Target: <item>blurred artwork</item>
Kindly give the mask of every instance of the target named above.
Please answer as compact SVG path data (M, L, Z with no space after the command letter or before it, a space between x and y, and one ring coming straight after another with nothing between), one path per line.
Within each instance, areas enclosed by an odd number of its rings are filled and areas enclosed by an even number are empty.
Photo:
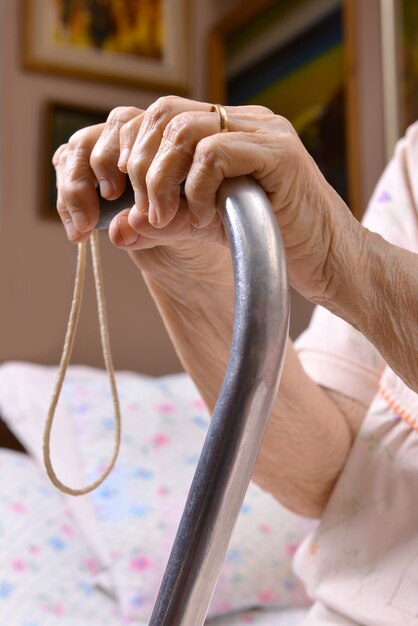
M188 0L22 0L22 62L26 69L70 76L74 78L117 83L158 90L163 93L186 94L189 88L190 74L190 56L188 46Z
M318 164L326 178L344 199L349 200L346 134L346 107L343 5L341 0L282 0L273 3L261 12L247 25L228 38L226 49L227 59L227 84L228 102L232 104L261 104L289 119L297 130L304 144Z
M160 59L163 53L163 31L162 4L161 0L49 0L54 6L55 21L52 25L52 36L57 43L61 44L86 47L109 51Z
M418 119L418 2L415 0L401 0L399 8L400 12L398 23L398 29L397 38L399 43L398 48L400 56L399 63L401 68L400 99L400 133L403 134L408 126Z

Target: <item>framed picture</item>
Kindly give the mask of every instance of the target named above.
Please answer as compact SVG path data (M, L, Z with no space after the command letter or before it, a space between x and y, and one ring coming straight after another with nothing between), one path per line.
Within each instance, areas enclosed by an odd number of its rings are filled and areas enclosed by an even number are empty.
M384 95L385 140L387 157L391 157L396 142L404 133L409 125L418 119L418 4L409 0L380 0L382 44L382 72Z
M48 219L59 219L56 208L57 194L56 185L55 170L52 164L52 157L57 148L64 143L79 129L106 121L108 111L102 111L55 102L48 102L45 109L43 140L43 152L44 157L41 164L43 170L41 177L42 183L40 213L41 217Z
M57 73L73 77L153 88L166 92L185 93L188 87L187 48L187 0L22 0L23 47L23 64L26 69Z
M210 101L231 104L261 104L288 118L296 129L306 147L318 164L327 179L347 202L356 216L360 218L360 177L358 159L354 31L355 18L354 13L355 6L352 0L260 0L256 3L250 0L245 0L233 12L214 27L210 43Z

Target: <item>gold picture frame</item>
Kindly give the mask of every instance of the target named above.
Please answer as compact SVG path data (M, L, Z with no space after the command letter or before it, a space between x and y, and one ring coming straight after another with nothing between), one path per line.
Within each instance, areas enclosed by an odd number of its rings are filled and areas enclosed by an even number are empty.
M189 88L187 8L187 0L138 0L134 9L131 2L119 2L115 0L82 2L55 0L21 0L21 21L23 29L22 64L27 70L53 73L78 79L86 79L159 90L168 93L186 94Z

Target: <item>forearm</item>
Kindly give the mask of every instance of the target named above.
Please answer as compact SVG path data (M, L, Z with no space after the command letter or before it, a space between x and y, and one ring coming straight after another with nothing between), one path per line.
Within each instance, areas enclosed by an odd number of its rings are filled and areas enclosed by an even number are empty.
M280 390L268 424L266 433L255 469L254 478L261 487L272 494L288 508L302 515L314 517L320 517L335 484L343 468L352 445L353 435L345 415L324 389L320 387L305 373L291 342L289 340L281 381Z
M131 257L140 268L146 283L160 313L178 355L186 371L190 373L211 412L216 402L227 365L233 322L233 287L232 270L228 251L220 246L218 254L213 256L216 260L210 268L205 257L199 262L199 254L191 255L192 270L188 271L187 254L182 253L182 259L167 259L167 262L159 260L158 271L148 272L143 253L131 252ZM201 270L197 269L200 263Z
M381 237L356 223L341 243L338 250L333 252L332 270L333 279L329 283L326 300L323 304L331 311L344 319L359 330L374 344L390 367L395 371L410 388L418 393L418 255L393 245Z
M344 463L351 446L352 436L345 417L333 401L304 372L292 345L289 343L279 394L272 413L253 477L262 488L270 492L287 507L301 514L316 517L320 515ZM167 327L179 356L198 387L210 411L213 410L223 379L229 354L233 317L233 285L230 271L218 275L212 284L208 279L209 274L197 281L188 277L187 272L177 273L171 269L170 278L162 272L158 275L144 272L144 276Z

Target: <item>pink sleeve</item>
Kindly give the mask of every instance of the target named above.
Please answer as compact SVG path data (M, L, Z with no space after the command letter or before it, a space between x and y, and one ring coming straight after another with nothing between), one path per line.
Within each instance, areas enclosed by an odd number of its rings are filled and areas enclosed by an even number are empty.
M380 378L386 364L377 350L361 333L342 320L321 307L316 307L309 326L298 339L295 344L304 367L311 378L320 385L336 391L369 405L378 390ZM414 163L414 146L418 146L418 122L409 128L405 138L398 142L394 156L386 168L376 187L362 222L368 229L378 233L393 244L418 252L418 213L414 199L414 191L415 181L412 175L418 168Z

